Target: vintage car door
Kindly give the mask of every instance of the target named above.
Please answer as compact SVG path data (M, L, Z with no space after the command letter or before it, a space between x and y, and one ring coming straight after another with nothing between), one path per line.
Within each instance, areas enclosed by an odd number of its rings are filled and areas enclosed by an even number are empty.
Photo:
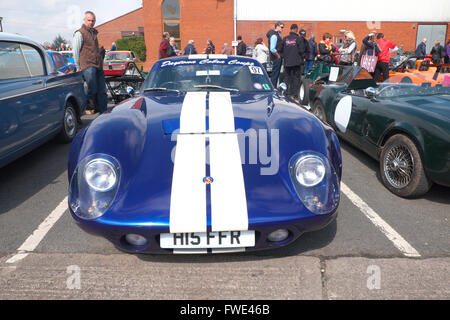
M364 96L364 91L360 90L347 90L338 94L336 98L336 106L334 112L333 119L339 135L343 137L346 140L358 147L361 147L363 138L367 127L366 119L367 111L371 104L371 100Z
M44 54L34 47L23 43L0 41L0 158L7 158L11 153L19 152L27 146L44 137L50 130L49 120L50 116L49 111L51 104L47 103L48 98L45 92L46 72L46 64L44 58Z

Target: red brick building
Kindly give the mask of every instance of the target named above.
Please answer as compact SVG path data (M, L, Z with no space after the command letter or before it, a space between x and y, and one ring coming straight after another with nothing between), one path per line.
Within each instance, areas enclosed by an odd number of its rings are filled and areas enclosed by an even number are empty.
M363 9L361 0L346 0L345 8L340 1L324 0L320 2L312 2L300 0L167 0L143 0L143 7L98 26L100 43L106 48L110 47L112 42L131 31L144 32L147 49L147 60L145 68L147 69L156 61L162 33L167 30L176 38L178 48L183 49L190 40L194 40L198 52L204 52L207 39L212 39L216 47L216 53L221 51L224 43L230 44L240 34L248 45L253 45L257 37L262 37L267 44L266 32L279 20L285 23L284 35L288 35L290 24L295 23L307 31L307 35L314 34L319 41L323 33L328 32L334 35L334 41L339 42L342 38L341 30L351 30L355 33L359 46L363 37L373 30L383 32L386 38L402 45L404 51L414 50L423 37L428 37L429 51L434 43L434 39L438 39L442 42L449 38L450 22L450 0L431 0L430 7L409 5L407 11L403 5L411 2L404 0L378 0L379 6L368 10Z

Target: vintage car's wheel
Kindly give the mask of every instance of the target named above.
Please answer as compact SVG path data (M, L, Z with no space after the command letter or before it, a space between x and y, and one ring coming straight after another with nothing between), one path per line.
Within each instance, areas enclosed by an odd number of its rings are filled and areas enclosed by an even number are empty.
M386 143L381 153L380 162L380 171L382 180L384 184L390 191L399 196L407 198L417 197L426 194L431 187L431 183L427 177L424 170L420 154L414 142L406 136L402 134L398 134L391 137Z
M299 92L299 100L302 105L307 105L309 102L309 85L311 84L311 80L307 78L303 78L302 81Z
M64 143L67 143L72 141L76 134L78 130L79 126L77 119L77 112L75 106L69 101L68 101L65 108L63 120L63 124L62 129L59 135L59 140Z
M313 105L312 110L311 110L313 114L323 122L326 123L326 116L322 102L320 100L316 100Z

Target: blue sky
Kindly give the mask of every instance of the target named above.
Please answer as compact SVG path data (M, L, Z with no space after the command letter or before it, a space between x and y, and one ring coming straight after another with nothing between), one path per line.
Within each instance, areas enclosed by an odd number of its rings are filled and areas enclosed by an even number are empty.
M38 42L43 43L46 41L51 42L59 34L70 41L74 31L81 26L85 11L89 10L96 13L97 21L97 25L134 10L142 6L142 0L81 0L77 1L61 0L0 0L0 17L3 17L3 26L4 32L17 33L29 37Z

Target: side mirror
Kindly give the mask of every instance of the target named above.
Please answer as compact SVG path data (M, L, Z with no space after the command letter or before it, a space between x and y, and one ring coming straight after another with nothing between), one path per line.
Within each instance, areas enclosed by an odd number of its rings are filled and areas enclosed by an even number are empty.
M135 91L133 87L129 86L128 86L126 90L130 97L134 97Z
M284 95L285 91L286 93L287 87L286 83L282 82L282 84L281 82L278 88L279 93L282 95Z
M377 93L377 90L376 89L372 87L367 87L369 88L366 88L364 92L365 92L366 97L371 98L369 99L374 99Z

